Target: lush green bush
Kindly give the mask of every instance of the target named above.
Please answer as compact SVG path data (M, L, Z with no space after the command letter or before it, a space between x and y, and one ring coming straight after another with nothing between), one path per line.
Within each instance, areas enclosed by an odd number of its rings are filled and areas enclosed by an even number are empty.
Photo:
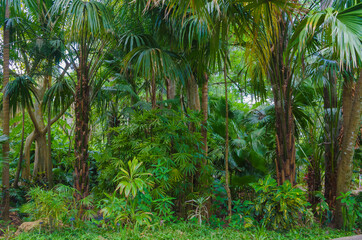
M142 170L142 162L140 163L136 158L128 162L128 169L121 168L119 176L116 180L118 184L116 191L112 196L107 195L107 199L102 200L104 204L102 209L103 217L108 218L109 222L113 223L113 226L125 226L131 228L136 229L140 226L145 225L150 226L152 219L152 213L149 211L144 211L140 206L137 196L144 195L148 186L152 185L152 182L148 179L151 174ZM115 193L119 190L121 196L125 197L122 199L118 198Z
M308 215L307 208L309 204L307 203L305 193L297 187L293 187L287 180L283 185L278 186L276 180L269 176L264 179L260 179L257 183L250 184L254 189L256 193L256 197L252 204L255 210L254 214L257 220L260 220L261 225L272 229L283 228L289 228L295 225L300 218L300 215Z
M362 213L362 203L360 197L353 196L351 191L350 191L346 193L341 193L341 195L336 199L340 199L342 205L343 227L345 230L350 231L354 229L356 227L361 227Z
M357 223L356 227L360 229L362 229L362 192L358 192L360 193L356 196L357 208Z
M43 219L47 224L48 222L50 228L57 227L62 224L66 224L73 225L74 223L81 224L83 219L90 219L94 215L92 196L90 195L77 202L75 198L75 189L64 185L59 185L50 190L46 190L39 187L31 188L28 193L30 200L29 202L21 207L22 212L30 214L31 219L34 220Z
M157 109L157 110L138 112L132 115L132 121L119 127L112 129L113 136L112 145L104 151L102 155L97 157L98 161L98 170L100 174L98 179L99 183L96 189L97 195L101 195L105 192L112 193L117 186L117 175L122 169L126 167L128 162L136 158L143 164L148 173L153 175L148 179L153 182L153 186L148 190L151 197L152 208L157 209L165 217L165 211L171 211L170 206L165 209L160 209L162 202L170 202L169 200L177 199L181 202L178 206L185 206L186 201L195 198L201 185L195 185L191 179L199 178L199 183L206 176L211 176L210 171L211 164L202 164L205 159L202 149L201 135L198 128L200 127L199 123L200 117L197 113L190 112L186 115L169 109ZM190 124L196 128L195 132L189 131ZM197 169L201 170L196 174Z

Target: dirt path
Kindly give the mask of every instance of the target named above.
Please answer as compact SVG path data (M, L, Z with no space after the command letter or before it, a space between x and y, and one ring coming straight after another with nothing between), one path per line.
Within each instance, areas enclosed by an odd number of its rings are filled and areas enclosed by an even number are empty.
M333 240L362 240L362 235L358 235L354 236L346 237L335 239Z

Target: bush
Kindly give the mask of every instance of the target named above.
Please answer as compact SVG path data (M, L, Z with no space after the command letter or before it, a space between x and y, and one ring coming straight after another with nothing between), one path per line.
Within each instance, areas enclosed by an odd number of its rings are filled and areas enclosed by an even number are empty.
M350 191L346 193L341 193L341 195L336 199L341 199L342 207L343 225L343 229L347 231L351 231L356 227L360 227L361 223L362 215L362 203L358 202L359 198L354 196L353 196L351 191Z
M76 189L63 185L59 185L54 188L50 190L46 190L39 187L31 188L28 193L31 200L26 204L22 206L21 211L29 214L33 220L38 219L42 219L49 224L50 230L54 227L58 227L62 224L73 224L74 220L77 223L81 223L82 218L89 218L94 215L92 208L92 197L91 195L85 198L80 201L76 201L75 197L74 197ZM79 214L82 213L82 216Z
M260 220L262 225L273 229L290 227L296 224L300 216L300 214L305 215L307 214L307 207L309 204L307 203L305 193L300 189L296 187L292 187L291 183L287 181L282 185L278 186L276 180L268 176L264 179L260 179L259 182L250 184L254 189L256 193L256 197L252 204L255 209L255 217Z

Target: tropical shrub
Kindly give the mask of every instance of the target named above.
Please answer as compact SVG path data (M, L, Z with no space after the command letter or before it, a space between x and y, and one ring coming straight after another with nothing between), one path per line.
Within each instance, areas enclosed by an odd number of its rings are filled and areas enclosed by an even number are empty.
M133 160L128 162L128 169L121 168L119 175L115 180L118 184L115 193L111 196L107 194L107 199L103 200L104 205L101 211L105 217L109 217L114 226L121 226L132 227L137 230L139 226L145 225L149 226L152 220L151 215L153 214L140 208L139 200L140 194L144 195L147 188L152 185L152 181L149 179L150 173L146 171L142 166L143 163L134 158ZM125 199L120 199L115 195L118 190L120 194Z
M188 197L189 191L192 187L189 180L196 174L197 167L202 166L199 173L200 179L206 175L210 175L208 169L210 165L200 164L205 160L201 148L202 144L201 139L201 135L198 129L194 132L189 131L190 123L199 128L199 115L190 111L187 117L183 114L170 109L158 109L156 110L135 112L132 116L132 121L119 127L111 129L114 134L111 147L104 151L104 157L98 157L99 184L98 186L99 192L104 191L112 192L117 187L118 181L109 181L109 179L117 179L117 173L126 166L128 161L132 161L133 158L137 158L152 175L149 179L153 181L153 187L149 188L152 200L170 198L178 199L183 202L193 197ZM134 187L124 188L125 192L131 191Z
M49 224L50 229L61 226L63 224L73 224L74 220L78 224L82 223L82 219L90 219L94 215L92 195L90 195L77 202L75 196L74 198L76 189L63 185L58 185L52 189L48 190L43 189L40 187L31 188L28 193L30 200L29 202L21 207L22 212L30 214L32 219L42 219Z
M265 179L261 179L256 183L249 184L255 189L256 197L253 203L256 218L260 221L263 226L274 229L281 228L287 228L296 224L299 218L299 214L305 214L308 205L305 194L302 190L297 187L293 187L290 182L286 181L283 185L278 186L276 180L269 175Z
M357 202L357 197L353 196L351 191L350 191L346 193L341 193L341 195L336 199L340 199L342 205L342 209L343 225L344 230L349 231L353 230L357 225L357 219L361 219L362 217L362 204L361 202Z
M210 197L199 197L199 198L186 201L186 203L192 206L192 210L190 210L188 214L189 214L188 217L190 220L195 218L200 226L202 225L202 223L203 219L208 218L209 212L208 214L208 210L206 204Z
M235 201L233 201L233 214L230 222L230 226L237 229L253 227L255 224L255 218L253 210L253 202L252 202L248 200L242 201L239 199Z

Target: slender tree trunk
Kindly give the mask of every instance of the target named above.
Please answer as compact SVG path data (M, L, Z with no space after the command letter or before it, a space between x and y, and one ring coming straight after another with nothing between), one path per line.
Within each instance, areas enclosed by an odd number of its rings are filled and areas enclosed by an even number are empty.
M176 92L175 81L171 79L166 79L165 82L166 82L167 96L167 100L173 100L175 98ZM172 106L172 104L168 103L168 108L171 108Z
M85 60L86 58L81 54L80 66L77 73L78 80L76 88L75 103L75 111L76 115L75 128L75 157L76 159L74 177L74 186L78 191L76 194L77 201L89 195L89 175L88 152L89 126L88 127L89 119L89 108L90 104L88 71L88 67Z
M25 136L24 138L25 126L25 115L24 106L22 109L22 130L21 145L19 155L19 157L17 169L14 182L14 187L16 188L18 187L19 177L20 179L20 174L22 169L23 155L24 148L24 144Z
M3 156L2 183L2 187L3 193L1 215L3 221L8 221L9 219L10 198L9 191L9 152L10 148L9 144L9 140L2 144ZM10 47L10 32L5 23L4 28L4 33L3 38L4 36L3 55L3 87L5 88L9 81L9 76L10 68L9 70ZM9 96L3 96L3 135L9 136ZM9 2L10 1L6 0L5 7L5 19L9 19L10 15Z
M277 180L279 185L283 184L287 180L294 186L295 180L295 155L296 151L295 147L294 126L294 117L292 113L291 93L275 87L274 92L275 109L276 119L276 148L277 164L276 168L277 172ZM283 91L283 94L279 94L280 91ZM287 87L283 87L283 89L287 89Z
M28 180L29 182L30 178L30 162L31 146L35 138L35 131L34 131L29 135L28 136L25 141L24 152L25 167L24 167L22 175L24 179Z
M228 222L230 223L232 215L232 206L231 204L232 200L231 193L229 185L229 178L230 180L229 171L229 164L228 160L229 154L229 120L228 111L229 113L228 104L228 98L227 77L227 53L225 54L224 67L224 75L225 95L225 117L225 167L225 188L227 193L228 203L228 210L229 218Z
M201 108L202 109L203 119L201 128L201 132L203 144L202 148L204 153L205 158L203 163L205 167L208 163L207 159L208 153L207 131L208 110L208 76L206 72L205 75L204 81L202 87ZM203 184L204 188L203 192L210 192L210 189L211 175L207 176L206 175L206 179ZM211 213L212 199L210 197L206 204L207 210L208 208L209 215L210 217Z
M175 81L171 79L166 79L167 93L167 99L170 100L174 99L176 95L176 90Z
M340 160L338 164L337 179L337 197L341 193L347 193L351 188L352 175L353 167L353 159L357 137L358 135L358 129L361 125L362 101L362 72L361 70L357 83L355 84L354 95L353 92L353 83L344 80L343 97L343 126L344 132L341 149L341 156ZM337 226L341 228L343 225L343 220L342 213L341 209L342 205L340 201L337 201L336 206L336 220Z
M187 102L188 108L193 111L199 112L200 110L200 101L197 82L194 76L191 76L187 81L187 90L186 88L187 94ZM189 182L191 182L192 183L190 192L194 192L194 186L199 186L199 183L200 169L201 166L199 162L197 165L196 163L196 171L195 175L190 176ZM190 123L192 124L189 124L189 128L190 132L195 132L196 130L196 126L194 123ZM195 151L197 151L198 150L196 146L195 147Z
M47 178L49 186L49 188L52 188L53 186L53 176L52 172L53 166L52 162L51 145L51 103L48 103L48 120L47 129L48 137L47 141L48 147L47 169ZM50 74L49 73L47 77L48 81L48 90L50 89L51 85L51 80L52 76L51 74L52 64L50 61L49 66L50 69L48 70Z
M163 109L163 103L162 105L163 99L163 93L162 89L160 89L158 99L159 97L159 102L162 104L159 105L160 109Z
M269 62L269 69L268 73L272 88L274 99L276 123L276 171L278 184L282 184L287 180L294 186L296 173L295 158L296 151L295 146L295 139L294 135L295 131L294 120L292 109L293 96L292 85L293 76L289 65L291 60L285 59L284 53L287 48L289 36L286 30L288 22L283 18L286 18L286 14L281 11L278 22L278 28L272 36L273 41L271 55ZM288 54L287 57L292 58Z
M207 129L208 111L208 76L205 72L205 77L204 82L202 88L202 101L201 99L202 105L202 110L203 118L201 132L203 143L203 150L206 158L208 154L207 134ZM205 159L205 163L206 165L206 161Z
M338 134L340 130L337 123L335 118L339 116L339 113L337 113L337 91L336 86L337 82L337 78L335 73L331 71L328 75L328 82L324 84L324 92L323 96L324 100L324 108L325 116L324 114L325 126L325 140L324 138L325 146L325 190L324 195L328 204L331 210L335 208L335 204L337 192L336 193L337 175L337 163L339 151ZM333 1L329 0L321 0L320 5L322 11L332 6Z
M312 155L310 159L310 166L308 166L308 177L307 181L308 189L308 201L312 206L312 207L314 211L316 206L320 200L315 194L316 192L321 191L322 188L321 181L320 164L319 163L318 156Z
M187 84L187 100L188 108L190 108L192 110L200 111L200 101L198 89L198 85L194 76L192 76L188 79Z
M156 109L157 105L156 104L156 81L154 72L152 73L151 86L151 92L152 90L151 97L152 109Z
M324 114L325 126L325 137L324 141L325 151L325 191L324 195L328 204L331 210L335 208L336 195L337 171L337 163L339 152L339 148L338 137L340 130L339 111L337 112L338 108L337 103L337 91L336 87L337 83L337 78L335 74L331 72L328 77L330 81L324 85L324 108L325 116Z

